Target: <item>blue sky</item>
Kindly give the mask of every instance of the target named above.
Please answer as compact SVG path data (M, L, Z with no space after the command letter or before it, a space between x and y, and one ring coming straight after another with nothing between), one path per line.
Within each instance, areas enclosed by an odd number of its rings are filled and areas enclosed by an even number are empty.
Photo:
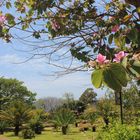
M46 96L62 97L64 93L68 92L73 93L75 98L79 98L79 96L83 93L86 88L93 87L91 83L91 73L89 72L80 72L63 76L58 78L47 76L53 71L57 71L57 68L51 66L47 64L45 59L32 59L29 61L25 63L20 63L18 62L22 62L31 56L26 52L18 51L15 49L24 50L31 47L27 45L26 46L22 43L15 39L10 43L7 43L2 40L0 40L0 48L1 46L0 53L0 68L1 68L0 72L0 76L3 76L7 78L15 78L21 81L23 81L30 91L38 93L37 94L37 98L48 97ZM23 32L20 32L14 29L13 28L12 33L12 34L21 36L22 37L27 35ZM104 91L95 89L95 90L98 94L98 96L103 96L101 95L105 92ZM3 9L3 13L10 12L4 9ZM75 61L74 60L75 66L79 64ZM15 14L14 10L9 11ZM15 63L19 63L20 64L15 64Z
M75 98L78 98L86 88L91 87L93 87L90 79L91 73L89 72L80 72L63 76L57 79L54 77L46 76L51 72L57 70L55 67L52 67L47 64L46 64L44 59L41 59L31 60L25 63L15 64L16 63L24 61L27 57L27 54L25 53L14 50L13 48L22 48L23 46L24 45L16 41L14 41L11 43L5 43L4 41L0 41L0 48L1 46L0 53L0 68L1 68L0 72L0 76L3 76L7 78L15 78L19 80L24 82L27 87L32 91L37 93L37 98L45 97L50 96L58 97L62 97L65 92L68 92L73 93ZM98 90L94 89L98 93L98 97L102 95L104 91Z

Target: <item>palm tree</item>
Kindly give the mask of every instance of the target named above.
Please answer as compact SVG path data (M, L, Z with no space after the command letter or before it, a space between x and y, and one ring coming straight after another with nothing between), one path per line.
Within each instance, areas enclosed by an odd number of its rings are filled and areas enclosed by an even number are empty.
M20 125L21 127L23 123L27 123L29 119L30 119L32 115L31 114L31 108L26 104L21 101L17 101L12 103L11 103L8 109L4 111L0 111L0 119L9 122L9 124L13 125L14 127L14 132L16 136L18 136L20 129Z
M89 105L85 111L84 110L84 115L85 119L87 119L90 123L92 127L92 131L95 132L96 130L96 126L94 124L98 116L97 110L95 106L91 105L90 106Z
M55 112L57 113L54 114L54 118L53 121L55 124L56 125L61 127L62 133L64 135L68 134L67 133L68 125L73 123L75 120L75 118L74 113L67 109L61 109Z
M47 118L47 114L42 110L41 109L37 109L32 111L33 115L33 116L29 123L31 128L32 128L33 131L37 134L41 134L41 133L43 129L43 123L46 119Z

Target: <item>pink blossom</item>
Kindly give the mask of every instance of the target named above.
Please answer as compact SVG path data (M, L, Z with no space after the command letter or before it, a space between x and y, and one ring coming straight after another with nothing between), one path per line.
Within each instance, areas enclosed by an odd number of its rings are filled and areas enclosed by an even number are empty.
M114 21L114 17L110 16L109 19L111 22Z
M118 64L127 54L123 51L118 52L120 53L115 54L115 59L114 57L113 62L117 62Z
M59 26L58 22L54 21L50 24L52 25L52 30L53 28L56 32L59 28L60 30L60 24Z
M0 25L3 25L6 20L6 17L4 15L0 15Z
M119 25L115 25L114 27L113 25L112 32L117 32L119 30L120 26Z
M105 58L107 57L99 53L97 57L96 62L98 62L100 64L104 64L109 62L110 61Z
M99 34L96 32L95 32L93 33L93 37L95 37Z

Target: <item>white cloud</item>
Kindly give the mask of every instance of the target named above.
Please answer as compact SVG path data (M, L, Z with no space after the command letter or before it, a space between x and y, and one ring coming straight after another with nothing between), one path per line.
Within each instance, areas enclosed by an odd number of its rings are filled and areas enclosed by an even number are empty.
M50 77L38 77L38 80L36 76L36 79L35 77L30 79L31 78L26 79L26 77L24 80L27 86L31 90L38 93L37 97L39 98L42 97L51 96L58 97L62 97L62 95L66 92L68 92L73 93L75 98L79 98L82 93L83 93L85 89L90 87L93 88L93 87L92 83L91 85L90 74L82 73L76 73L74 74L66 75L66 76L59 78L55 80L50 80ZM98 97L102 96L104 92L100 88L99 90L95 89L95 93L96 92L98 93Z
M89 72L82 72L66 75L55 80L52 78L46 75L43 76L38 72L46 74L50 72L52 70L56 70L56 68L55 67L51 69L49 65L46 65L45 60L41 59L34 59L29 61L29 62L21 64L11 64L14 63L20 62L24 60L23 58L18 56L19 55L12 54L14 55L7 54L6 55L0 56L0 65L3 69L1 70L0 75L5 76L11 78L16 78L21 81L23 81L28 88L32 91L37 93L38 94L37 97L53 96L58 97L62 97L62 95L66 92L70 92L74 94L77 99L87 87L93 87L91 83L90 77L91 73ZM101 96L103 91L99 90L94 90L96 91L100 94L98 95Z
M17 63L21 61L22 61L22 59L16 55L14 54L5 54L7 55L0 56L0 64L11 63Z
M25 61L29 59L27 58L21 57L15 54L7 54L0 56L0 65L9 65L11 67L18 69L26 69L27 71L32 68L37 71L37 70L41 70L45 68L46 66L45 61L42 59L32 59L28 61L27 62Z

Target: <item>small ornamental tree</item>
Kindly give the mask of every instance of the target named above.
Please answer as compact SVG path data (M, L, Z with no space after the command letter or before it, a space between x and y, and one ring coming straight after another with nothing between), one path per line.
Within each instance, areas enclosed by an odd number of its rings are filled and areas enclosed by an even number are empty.
M117 117L118 113L117 109L117 105L116 107L115 105L112 101L111 99L106 98L102 98L98 101L97 106L98 114L102 117L106 125L107 126L108 126L110 122L110 118L112 117L114 121L115 117Z
M26 123L31 119L32 115L31 109L28 104L23 103L25 102L19 101L14 101L14 102L10 104L8 109L4 111L5 110L0 111L0 120L6 121L14 127L14 132L16 137L17 136L19 135L20 128L24 122L25 123Z
M98 114L97 110L95 106L91 105L92 106L88 106L86 110L84 111L84 115L85 119L87 119L90 123L92 126L92 131L95 132L96 131L96 127L95 124L94 124L98 116Z
M61 109L57 111L54 115L53 121L55 125L60 126L62 131L62 134L65 135L67 134L67 130L69 125L73 123L74 123L75 119L74 113L71 111L67 109Z
M43 129L43 121L44 123L47 117L47 115L43 110L39 109L35 109L37 110L33 110L32 113L32 117L29 123L32 130L37 134L41 134Z

